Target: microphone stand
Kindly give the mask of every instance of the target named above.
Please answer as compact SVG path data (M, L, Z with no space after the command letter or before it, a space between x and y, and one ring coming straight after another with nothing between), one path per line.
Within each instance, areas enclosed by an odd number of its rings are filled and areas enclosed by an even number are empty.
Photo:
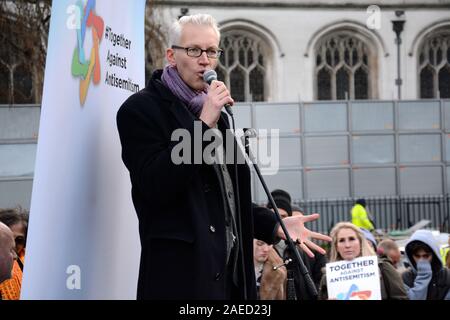
M278 209L270 192L263 178L255 158L252 153L249 147L249 137L256 137L257 135L254 129L244 129L244 148L254 168L268 198L270 203L275 211L275 215L286 237L286 240L290 251L294 253L294 260L297 271L302 276L306 283L308 291L315 301L317 299L318 293L315 285L308 270L305 265L298 251L297 247L291 237L279 213ZM297 283L297 292L301 293L300 283ZM249 132L251 134L246 134ZM298 243L296 238L296 243Z

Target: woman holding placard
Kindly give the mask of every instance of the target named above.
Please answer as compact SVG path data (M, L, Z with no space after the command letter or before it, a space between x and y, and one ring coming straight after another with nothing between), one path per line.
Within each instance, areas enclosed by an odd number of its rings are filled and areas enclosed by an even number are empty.
M351 261L357 258L376 255L359 228L349 222L340 222L334 226L330 234L332 241L329 260L330 263L340 261ZM384 259L378 258L378 264L380 279L380 284L381 298L384 300L393 299L408 300L401 278L389 259L385 258ZM325 271L320 283L319 294L319 299L325 300L328 299L328 294L326 276ZM349 299L349 294L342 299Z

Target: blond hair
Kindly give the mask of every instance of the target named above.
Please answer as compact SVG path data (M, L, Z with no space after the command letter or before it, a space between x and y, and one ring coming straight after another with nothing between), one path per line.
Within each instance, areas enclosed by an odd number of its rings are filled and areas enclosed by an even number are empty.
M170 29L169 34L169 46L175 45L179 45L180 40L182 32L184 26L188 24L204 26L211 27L216 33L220 41L220 33L217 22L211 15L207 14L196 14L194 15L184 16L179 19L173 23Z
M343 260L338 251L337 250L337 240L338 242L337 236L340 230L345 229L350 229L355 232L360 244L361 251L358 257L375 255L375 253L369 244L367 240L362 232L358 227L353 224L349 222L340 222L335 225L329 234L332 238L332 243L330 253L330 261L328 262L333 262Z

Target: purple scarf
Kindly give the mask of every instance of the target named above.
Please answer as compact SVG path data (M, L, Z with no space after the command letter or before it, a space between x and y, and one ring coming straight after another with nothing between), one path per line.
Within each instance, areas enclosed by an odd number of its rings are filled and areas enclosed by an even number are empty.
M196 91L189 87L182 79L177 71L176 67L170 66L166 66L163 71L161 78L164 85L177 97L186 104L188 108L194 115L199 116L202 110L204 102L206 98L206 89L203 91Z

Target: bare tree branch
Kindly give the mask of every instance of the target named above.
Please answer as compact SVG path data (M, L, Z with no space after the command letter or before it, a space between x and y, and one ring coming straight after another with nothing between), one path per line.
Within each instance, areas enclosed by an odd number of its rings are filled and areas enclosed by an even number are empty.
M3 43L0 47L0 81L9 84L0 86L0 103L41 103L49 27L51 12L51 0L0 0L0 43ZM147 0L146 7L145 28L146 72L148 76L154 70L164 66L167 28L161 21L161 12L160 7L156 6L154 0ZM31 93L28 86L20 85L32 80ZM14 74L15 70L20 70L20 74ZM23 76L28 79L18 79Z
M10 1L4 0L0 2L0 27L3 32L0 35L0 39L2 46L0 49L0 56L5 64L9 64L5 69L12 70L18 69L21 71L14 76L9 75L7 80L9 92L13 91L12 98L10 93L6 95L0 91L0 97L7 97L7 101L1 101L0 103L40 103L42 92L48 34L49 22L51 11L51 0L22 0ZM31 86L24 85L31 82Z
M146 77L149 77L154 70L162 68L164 66L165 54L165 50L167 43L167 36L168 29L161 20L162 15L160 7L155 5L155 0L147 0L145 22L145 37L146 59Z

